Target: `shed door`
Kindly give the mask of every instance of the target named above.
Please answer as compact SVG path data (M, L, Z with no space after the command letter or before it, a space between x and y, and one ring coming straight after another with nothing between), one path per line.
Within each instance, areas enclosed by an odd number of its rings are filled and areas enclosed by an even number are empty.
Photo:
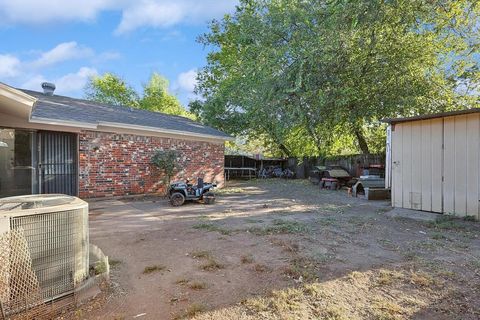
M431 119L433 120L416 121L396 124L392 129L392 203L394 207L401 207L411 209L438 212L443 212L442 194L443 192L442 184L443 166L443 119Z
M77 196L78 192L77 137L77 134L58 132L51 132L43 131L38 133L39 139L39 161L38 165L40 193L58 193Z
M444 213L460 216L470 215L479 217L480 184L479 177L480 163L479 159L480 129L480 114L475 114L463 115L452 117L446 117L444 120L444 143L445 147L444 154Z

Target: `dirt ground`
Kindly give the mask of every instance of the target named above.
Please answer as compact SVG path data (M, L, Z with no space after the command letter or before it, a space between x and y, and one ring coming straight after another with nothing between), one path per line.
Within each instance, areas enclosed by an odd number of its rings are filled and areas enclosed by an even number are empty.
M70 315L77 319L177 319L194 317L200 319L480 319L480 223L457 219L445 218L432 222L388 217L389 202L364 200L348 197L345 191L320 190L306 181L260 180L247 182L236 182L220 191L215 205L190 204L177 208L170 207L164 200L152 199L132 201L104 201L91 203L90 226L90 241L99 246L111 260L111 284L99 297Z

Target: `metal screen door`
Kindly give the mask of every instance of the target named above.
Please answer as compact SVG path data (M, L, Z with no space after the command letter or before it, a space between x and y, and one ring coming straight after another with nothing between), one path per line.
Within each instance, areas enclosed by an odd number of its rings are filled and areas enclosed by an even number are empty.
M76 196L78 193L78 177L77 144L77 135L72 133L54 132L41 131L38 135L39 149L38 167L39 177L39 192L45 194L58 193Z

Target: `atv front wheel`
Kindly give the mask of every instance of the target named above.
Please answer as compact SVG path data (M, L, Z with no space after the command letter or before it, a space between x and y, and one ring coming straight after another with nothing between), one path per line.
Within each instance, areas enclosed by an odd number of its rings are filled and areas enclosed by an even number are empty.
M182 193L178 192L174 192L170 197L170 202L172 206L179 206L183 205L185 201L185 197Z
M203 200L204 204L214 204L215 200L215 196L214 193L210 192L208 192L203 195Z

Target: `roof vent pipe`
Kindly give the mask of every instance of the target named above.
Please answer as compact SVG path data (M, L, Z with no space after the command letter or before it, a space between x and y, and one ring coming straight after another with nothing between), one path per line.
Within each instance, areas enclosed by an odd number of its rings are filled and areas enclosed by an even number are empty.
M47 82L43 82L41 85L43 89L44 94L48 96L53 96L53 94L56 88L55 84Z

